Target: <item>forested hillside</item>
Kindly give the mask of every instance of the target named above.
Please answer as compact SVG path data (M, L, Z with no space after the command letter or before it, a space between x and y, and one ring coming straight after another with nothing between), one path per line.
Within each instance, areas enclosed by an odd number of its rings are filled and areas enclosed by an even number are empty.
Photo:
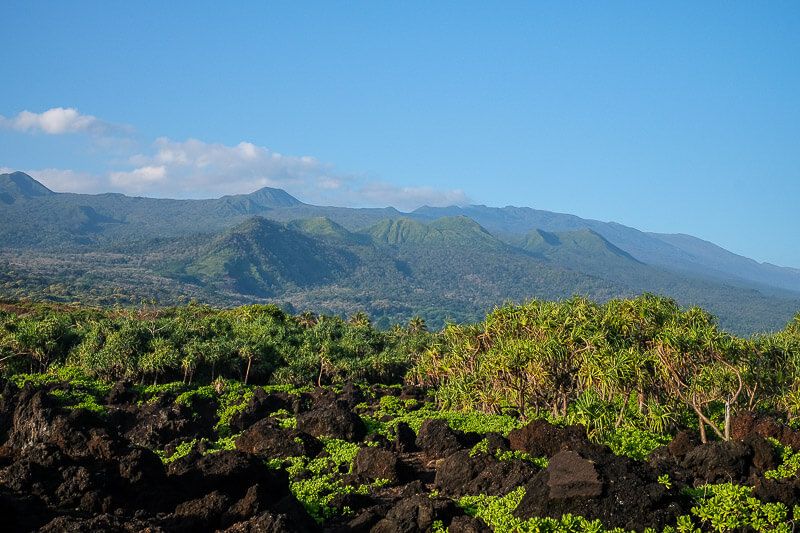
M752 262L693 238L651 235L627 227L525 208L490 208L482 206L419 209L405 214L392 209L355 209L306 205L282 190L265 188L250 194L210 200L172 200L128 197L120 194L84 195L52 192L24 173L0 174L0 297L129 305L154 300L165 305L196 301L219 305L272 302L290 310L307 310L344 315L366 309L382 328L419 314L437 328L447 321L476 321L497 304L531 298L564 299L576 294L599 300L651 292L674 298L683 305L700 305L720 317L721 326L742 334L779 329L800 307L800 272Z

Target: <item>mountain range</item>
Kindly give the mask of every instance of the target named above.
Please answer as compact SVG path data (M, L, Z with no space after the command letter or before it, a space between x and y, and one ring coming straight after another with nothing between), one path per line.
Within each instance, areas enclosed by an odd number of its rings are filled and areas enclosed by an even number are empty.
M420 208L407 214L392 208L351 208L309 205L280 189L264 188L252 193L205 200L152 199L112 193L94 195L53 192L25 173L0 174L0 297L23 297L125 304L154 299L166 305L193 299L221 306L272 300L292 309L345 314L366 309L381 326L420 315L435 327L446 321L475 320L503 301L532 298L565 298L577 293L599 300L650 292L668 295L684 305L700 305L717 315L722 326L741 334L780 328L800 309L800 270L751 260L690 235L647 233L624 225L524 207L489 207L480 205Z

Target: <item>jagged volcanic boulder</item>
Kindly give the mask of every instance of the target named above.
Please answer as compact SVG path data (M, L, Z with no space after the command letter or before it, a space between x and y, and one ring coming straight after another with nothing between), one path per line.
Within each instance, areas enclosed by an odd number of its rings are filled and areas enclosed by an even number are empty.
M229 424L233 432L241 432L257 422L263 419L273 412L284 409L289 411L292 407L292 400L289 394L281 392L268 393L261 388L256 388L253 393L253 397L250 399L242 410L236 412L231 418Z
M189 523L202 529L226 528L236 522L249 520L253 513L269 512L290 515L298 524L309 523L310 518L289 492L288 478L285 473L268 469L256 456L236 451L219 451L197 459L184 457L171 464L169 470L169 480L174 492L181 500L174 510L176 524ZM208 500L209 506L201 505Z
M176 507L174 513L180 528L187 531L196 530L211 530L219 528L221 519L223 513L230 505L230 498L219 491L215 490L199 498L183 502Z
M468 516L458 516L453 519L448 528L448 533L491 533L492 530L481 520L477 518Z
M773 438L796 451L800 451L800 431L795 430L773 417L761 415L751 412L742 412L733 417L731 423L731 435L734 440L742 440L751 434L755 434L765 438Z
M755 480L754 489L754 495L759 499L765 502L777 502L782 503L790 508L795 505L800 501L800 478L795 477L788 479L773 479L761 478Z
M548 475L547 485L549 490L547 495L552 499L589 498L595 498L601 495L603 491L603 484L594 463L581 457L578 453L571 451L564 451L555 455L550 461L547 469Z
M242 433L235 441L237 450L272 458L276 457L315 456L321 451L322 445L319 440L309 434L284 429L274 419L266 418L255 423Z
M264 512L245 521L239 522L224 530L227 533L313 533L320 530L319 526L312 520L308 519L298 520L298 517L294 515L269 512Z
M168 472L170 480L187 500L199 497L218 489L228 495L240 497L251 485L260 484L271 488L273 500L277 500L289 494L288 479L284 473L265 468L262 461L252 455L236 451L224 450L216 453L205 455L196 460L187 456L171 463Z
M364 438L366 434L366 427L360 417L353 412L341 402L335 402L297 415L297 429L316 437L328 436L352 442L356 442Z
M748 476L753 456L753 450L743 442L733 441L725 442L712 442L695 448L688 452L681 463L682 467L690 472L694 478L693 485L721 482L743 482Z
M151 449L164 449L170 442L212 437L213 411L208 405L205 410L199 406L193 406L194 410L182 404L177 404L168 397L162 397L155 401L146 403L140 406L129 405L118 413L115 419L119 425L119 430L126 438L138 445ZM204 411L206 416L199 415Z
M400 453L406 453L415 451L417 449L416 442L416 434L410 426L405 422L400 422L395 427L393 445L395 450Z
M452 454L440 462L437 467L434 486L445 496L456 498L466 495L486 494L491 495L505 495L516 487L527 482L539 469L525 461L518 460L501 461L490 455L481 453L471 456L468 450L462 450Z
M426 453L429 457L438 458L443 458L465 447L461 437L458 432L450 428L446 420L438 419L428 419L423 422L417 435L415 443L417 447Z
M379 479L385 479L393 483L400 481L402 470L402 465L397 455L393 452L377 447L370 446L359 449L354 462L354 473L365 478L374 480Z
M65 455L75 458L79 457L83 458L100 454L107 458L114 457L117 447L96 415L83 410L75 410L63 412L45 390L36 390L26 387L20 393L13 411L5 445L17 453L24 453L29 449L40 444L50 444L61 450Z
M687 504L677 491L670 492L657 482L657 473L646 464L604 452L598 452L585 455L569 450L553 455L547 469L536 474L526 486L526 494L513 514L521 518L544 516L557 518L568 513L602 521L605 526L637 530L642 530L647 527L661 527L687 511Z
M599 451L601 447L590 442L586 436L586 430L581 426L572 426L562 427L556 426L543 419L535 419L523 427L510 431L508 438L511 449L525 452L535 457L551 457L563 450L584 451Z
M385 518L377 522L371 529L371 533L410 533L430 530L434 522L440 520L446 525L450 523L453 517L462 513L453 501L439 498L432 498L426 495L419 495L401 500L388 511Z

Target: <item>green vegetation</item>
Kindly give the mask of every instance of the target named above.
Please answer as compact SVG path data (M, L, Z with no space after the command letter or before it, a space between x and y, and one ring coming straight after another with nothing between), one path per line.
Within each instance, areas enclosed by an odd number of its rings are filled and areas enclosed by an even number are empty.
M621 529L606 530L599 520L588 520L584 518L570 515L565 515L559 519L545 518L535 518L524 520L512 515L525 493L524 488L520 487L503 497L482 495L462 497L458 503L468 514L480 518L497 533L537 533L542 532L565 533L594 532L598 533L607 531L617 533L623 533Z
M541 468L546 468L549 462L547 457L535 457L525 452L514 450L498 450L500 449L494 451L494 455L499 461L522 460L527 461ZM488 439L483 439L474 446L470 451L470 457L481 453L487 454L490 453Z
M593 439L607 443L616 453L642 458L666 442L669 433L694 421L703 438L729 439L731 415L740 408L780 411L790 422L800 415L800 314L780 333L740 338L721 330L713 317L699 308L681 309L673 300L646 295L599 304L578 297L561 302L536 301L497 308L480 324L446 326L440 333L429 332L421 318L388 330L378 330L364 313L355 313L349 320L306 313L291 315L272 305L251 305L222 310L194 304L182 307L101 310L74 306L15 304L0 312L0 356L3 371L18 382L73 383L70 394L55 393L63 403L101 412L97 400L109 391L108 381L124 379L140 382L141 402L168 390L176 394L177 402L192 407L193 402L218 396L220 436L226 435L228 422L253 396L248 384L268 385L274 390L351 381L366 383L397 383L403 380L432 387L436 406L384 395L376 412L367 414L378 432L391 430L379 419L390 415L392 425L406 421L415 431L426 418L442 418L461 431L494 431L505 435L531 417L547 417L555 423L583 424Z
M765 477L769 479L790 479L796 477L800 468L800 451L795 452L791 447L783 445L774 439L770 439L779 451L781 456L781 462L776 469L765 472Z
M62 407L106 415L105 399L117 379L133 381L134 402L174 402L184 410L210 419L205 438L171 442L158 452L165 464L197 451L208 453L235 448L235 419L260 391L296 394L326 386L340 392L344 382L355 381L366 400L355 408L372 432L391 438L402 421L417 432L425 419L441 419L462 432L507 434L539 416L559 425L582 424L593 441L608 444L614 453L643 461L680 429L695 428L705 441L731 439L731 420L736 411L751 410L781 414L788 423L800 420L800 314L780 332L743 338L720 329L712 316L698 308L683 309L670 299L648 295L598 304L578 297L560 302L535 301L497 308L481 323L448 326L431 333L421 318L385 331L375 327L363 312L346 319L303 313L294 316L273 305L250 305L222 310L194 304L175 308L97 309L75 306L14 303L0 309L0 360L4 376L19 387L39 386ZM269 461L269 466L287 471L293 493L319 523L350 511L336 505L342 495L379 492L386 480L360 484L351 475L359 444L323 438L324 452L316 457L292 457ZM759 501L748 486L717 484L688 490L694 506L666 531L727 530L789 531L798 511L782 504ZM519 487L505 496L470 495L460 499L458 504L499 531L606 531L600 522L576 516L522 520L512 515L525 490ZM783 462L765 478L791 479L800 471L800 453L777 443ZM501 461L524 460L546 469L548 458L492 450L485 439L472 448L472 454L491 453ZM430 387L428 398L400 398L404 382ZM295 429L298 420L284 408L269 414L285 429ZM657 481L669 490L680 483L663 474Z
M751 487L727 484L707 485L691 491L697 504L691 509L691 514L679 517L675 526L668 526L663 532L693 533L701 531L701 527L720 532L742 530L789 532L793 530L791 516L797 517L799 507L790 513L785 505L777 503L764 503L753 497ZM622 529L606 529L599 520L589 520L580 516L564 515L560 519L544 518L519 519L512 514L524 496L524 488L520 487L503 497L482 495L462 497L458 504L472 515L481 518L497 533L554 532L562 533L595 532L623 533Z
M567 298L575 293L601 301L648 291L673 297L683 305L699 305L718 315L724 328L741 334L778 329L800 308L800 275L794 270L756 264L692 237L648 234L624 226L524 208L489 208L484 206L421 208L405 215L393 209L353 209L305 205L281 190L271 189L213 200L162 200L111 195L83 195L52 193L25 173L0 174L0 297L129 306L156 297L161 305L180 305L192 300L219 306L272 302L291 310L309 309L343 317L365 309L382 329L420 315L435 329L450 321L477 321L498 302Z
M800 382L797 319L781 333L747 339L736 337L719 329L713 317L697 307L682 311L672 300L647 295L631 300L614 300L601 305L578 297L564 302L533 301L521 306L507 305L492 312L481 325L448 325L430 347L416 361L410 376L415 382L435 388L438 403L445 409L472 410L498 413L512 408L523 417L547 416L585 425L592 437L608 441L620 451L630 447L631 443L639 440L642 450L630 450L634 456L646 455L648 449L662 444L657 435L668 433L689 417L695 417L704 442L709 431L719 438L729 440L731 414L740 407L770 406L783 411L788 418L796 416L794 399ZM642 441L640 432L634 440L619 431L623 427L649 432L651 436Z
M368 484L354 486L343 481L343 476L352 472L353 464L359 449L358 445L335 439L324 439L324 453L322 457L312 459L305 457L291 457L283 461L275 461L270 465L274 468L284 467L292 480L290 486L291 491L306 508L310 515L320 523L338 513L349 514L349 509L336 509L330 504L337 495L352 493L366 494L372 489L385 485L387 480L377 480Z
M776 503L764 503L752 496L752 487L727 484L707 485L691 491L697 496L698 504L692 508L692 514L705 526L719 532L751 528L757 531L779 531L788 532L794 529L789 520L790 513L784 504Z
M134 310L117 309L104 311L70 306L59 307L39 304L20 305L12 312L0 312L0 363L7 374L33 371L46 372L51 378L33 378L85 383L87 379L110 381L125 379L141 382L143 400L165 390L158 387L158 382L207 383L209 387L185 392L173 384L166 386L182 393L178 402L190 405L195 397L212 395L211 384L222 378L229 397L238 397L239 388L252 382L262 384L275 383L281 386L339 383L348 380L376 382L397 382L411 365L410 353L425 347L431 334L417 324L385 331L377 330L364 314L356 314L349 320L306 313L294 317L272 305L253 305L224 310L196 305L156 310L146 307ZM223 399L229 417L237 407ZM63 372L79 372L82 380Z

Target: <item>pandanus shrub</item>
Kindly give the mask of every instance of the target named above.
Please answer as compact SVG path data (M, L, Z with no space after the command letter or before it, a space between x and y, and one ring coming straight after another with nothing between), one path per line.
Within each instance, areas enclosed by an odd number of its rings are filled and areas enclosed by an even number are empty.
M693 413L704 437L707 428L722 439L729 439L732 414L746 399L759 397L751 381L760 371L753 368L761 353L752 341L735 337L719 329L714 318L699 308L681 309L674 301L649 295L630 300L614 300L602 305L577 297L561 302L532 301L522 305L508 305L495 309L483 323L467 326L448 325L429 348L417 355L409 378L421 384L434 386L440 403L447 408L475 408L494 413L512 407L523 416L567 416L591 426L593 431L605 432L629 423L650 431L669 431L683 411ZM723 414L719 420L712 414L721 409Z

